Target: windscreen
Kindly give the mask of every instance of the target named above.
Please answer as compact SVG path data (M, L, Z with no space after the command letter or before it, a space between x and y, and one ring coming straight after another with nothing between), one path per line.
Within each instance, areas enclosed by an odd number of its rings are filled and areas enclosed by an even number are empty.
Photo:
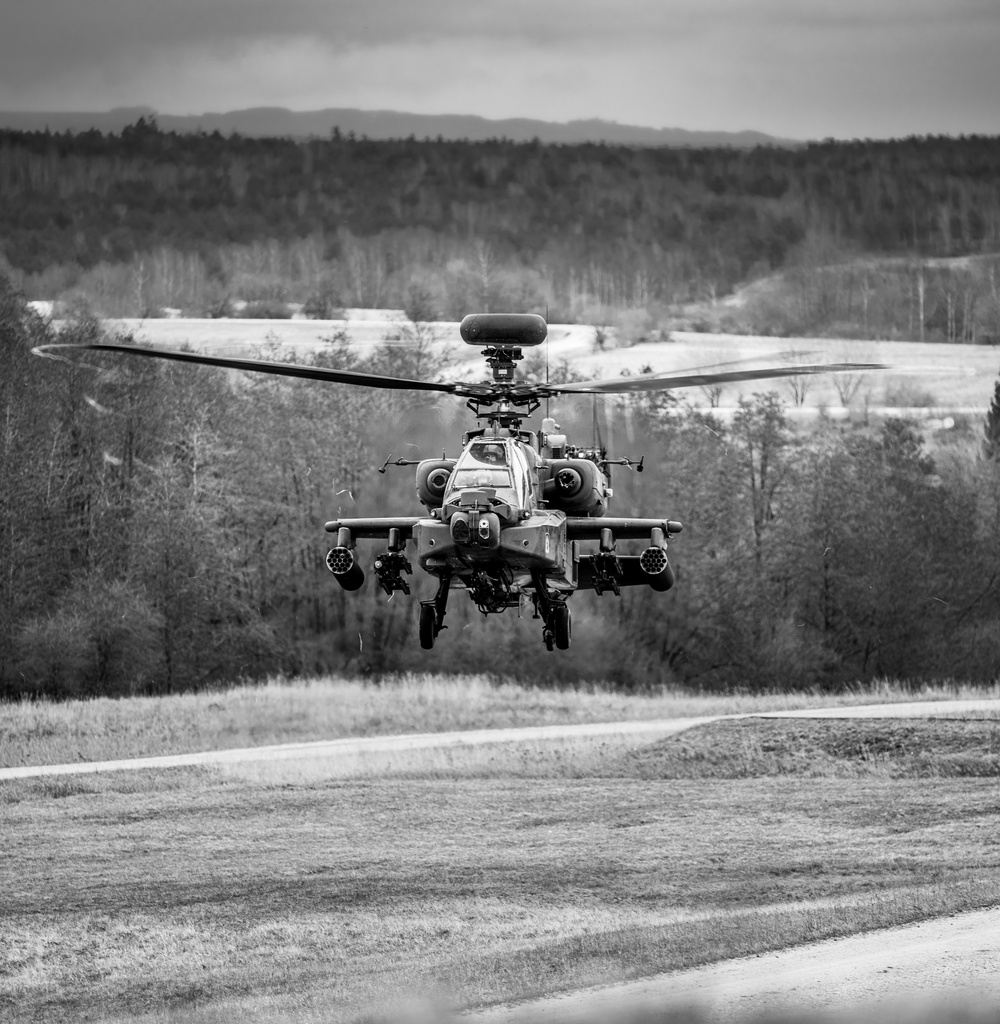
M496 442L481 441L472 443L459 460L450 484L452 489L477 487L511 488L512 484L507 448L504 444Z

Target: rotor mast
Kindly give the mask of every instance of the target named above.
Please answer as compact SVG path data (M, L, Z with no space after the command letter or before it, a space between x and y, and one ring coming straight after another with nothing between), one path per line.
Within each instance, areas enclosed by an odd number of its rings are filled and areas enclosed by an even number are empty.
M515 380L516 363L523 359L522 347L533 347L543 343L547 335L547 325L543 318L535 314L487 314L466 315L460 326L461 337L469 345L486 344L481 351L491 372L493 383L490 394L470 398L467 404L478 418L486 418L489 425L495 432L507 430L515 434L520 430L522 420L536 410L541 403L535 395L518 393Z

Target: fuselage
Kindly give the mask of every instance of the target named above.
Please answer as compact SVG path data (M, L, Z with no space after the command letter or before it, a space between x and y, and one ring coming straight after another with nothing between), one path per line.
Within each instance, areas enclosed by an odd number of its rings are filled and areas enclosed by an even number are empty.
M566 512L545 507L542 498L545 464L531 444L515 437L481 437L471 440L455 464L445 488L440 507L429 510L429 517L415 524L413 534L419 566L436 575L449 571L459 586L465 576L498 568L507 572L509 585L517 590L531 583L532 574L543 573L548 585L556 589L573 589L576 585L572 544L567 540Z
M569 646L571 629L567 598L577 589L619 593L621 587L644 585L660 591L669 589L675 580L665 553L669 535L680 530L680 524L666 520L609 518L604 515L611 492L604 449L571 447L551 419L544 420L540 434L497 423L466 435L460 457L423 460L417 464L416 491L426 513L412 517L337 520L326 524L326 530L337 533L339 543L328 555L327 564L346 590L361 587L365 576L354 556L354 541L361 537L385 537L389 548L376 558L373 566L379 586L390 595L397 590L410 591L404 578L411 570L405 551L412 541L419 567L439 580L435 598L421 602L420 643L429 649L442 628L449 590L465 590L483 614L498 613L530 601L534 617L543 620L543 639L549 649ZM650 547L637 556L618 553L617 540L646 538ZM586 542L598 542L598 550L582 554Z

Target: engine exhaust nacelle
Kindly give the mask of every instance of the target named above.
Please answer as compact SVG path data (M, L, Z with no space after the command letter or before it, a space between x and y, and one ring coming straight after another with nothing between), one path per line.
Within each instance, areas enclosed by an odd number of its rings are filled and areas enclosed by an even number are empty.
M365 579L364 571L356 561L352 550L344 546L337 546L328 552L325 560L328 569L334 576L343 589L350 591L358 590L363 584Z
M419 500L425 507L433 509L441 507L446 487L456 460L452 459L442 459L440 460L425 460L420 462L417 467L416 478L416 488Z
M559 459L548 462L548 475L543 484L543 497L550 507L565 511L567 515L597 517L603 516L607 507L607 491L605 476L594 462L584 459Z

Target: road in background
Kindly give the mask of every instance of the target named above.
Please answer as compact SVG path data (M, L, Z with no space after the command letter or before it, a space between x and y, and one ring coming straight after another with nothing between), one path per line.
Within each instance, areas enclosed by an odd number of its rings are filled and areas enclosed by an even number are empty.
M94 762L0 768L0 780L100 772L283 761L324 762L324 773L331 777L348 777L361 771L371 773L403 752L521 743L537 744L586 740L626 739L636 742L649 742L717 721L753 717L862 718L920 718L962 715L972 717L985 711L1000 712L1000 700L983 699L896 703L760 713L605 723L573 724L352 738Z

